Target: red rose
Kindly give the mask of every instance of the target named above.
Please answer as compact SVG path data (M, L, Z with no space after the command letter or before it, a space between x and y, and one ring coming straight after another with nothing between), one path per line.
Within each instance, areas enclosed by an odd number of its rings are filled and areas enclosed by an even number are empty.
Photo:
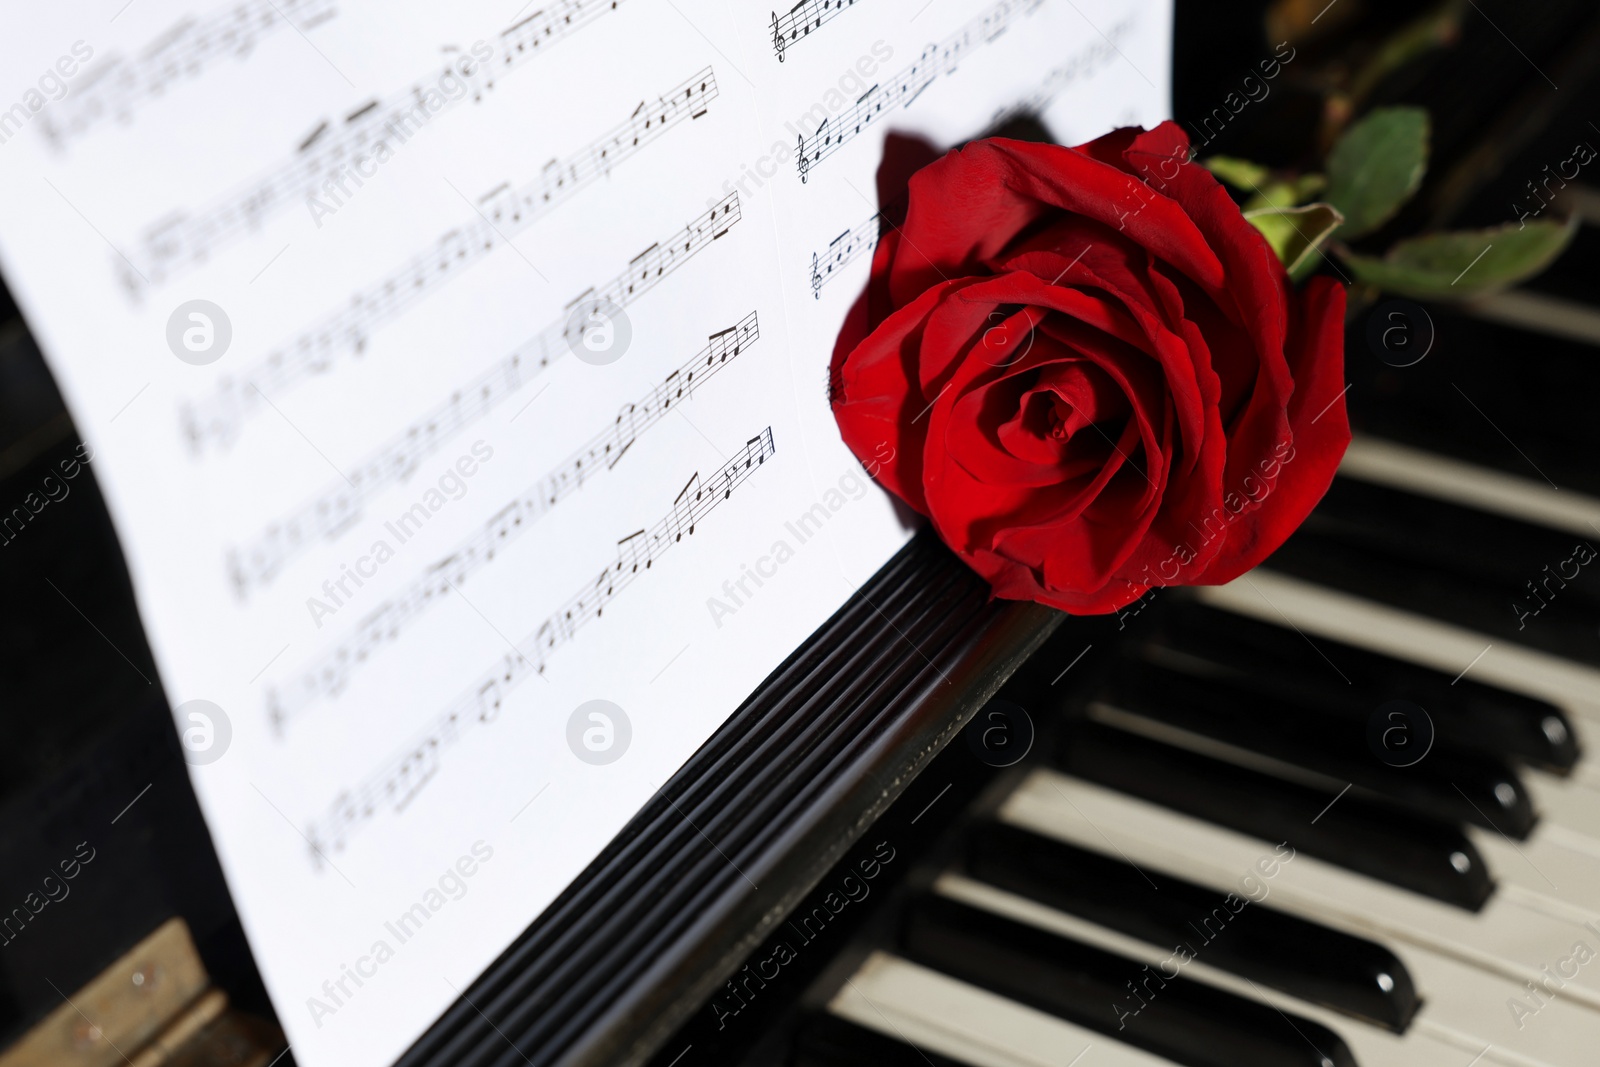
M1207 170L1191 162L1187 136L1170 121L1150 131L1123 129L1074 149L996 139L976 142L925 167L911 179L906 223L883 236L866 293L838 340L833 369L834 409L844 440L886 487L932 522L940 536L1004 598L1032 599L1075 613L1112 612L1157 585L1226 583L1260 562L1289 536L1326 491L1349 439L1342 380L1344 289L1320 276L1296 293L1275 253Z

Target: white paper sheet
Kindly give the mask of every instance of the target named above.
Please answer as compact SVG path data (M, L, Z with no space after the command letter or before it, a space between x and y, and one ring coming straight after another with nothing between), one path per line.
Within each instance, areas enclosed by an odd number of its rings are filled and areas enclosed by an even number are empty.
M114 0L13 14L0 53L0 263L66 394L119 530L156 660L192 760L192 778L263 977L301 1065L351 1067L391 1063L565 886L773 668L905 542L911 531L839 441L825 397L832 339L865 280L877 224L874 174L890 131L946 145L977 135L1008 110L1032 107L1066 141L1166 115L1171 5L1150 0L807 0L789 12L715 0L557 0L542 6L385 0L248 0L195 8L170 0Z

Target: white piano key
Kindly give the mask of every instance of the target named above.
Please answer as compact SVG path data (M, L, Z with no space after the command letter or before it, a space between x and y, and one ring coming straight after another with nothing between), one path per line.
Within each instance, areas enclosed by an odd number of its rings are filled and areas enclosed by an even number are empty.
M836 1015L900 1041L982 1067L1174 1067L1170 1061L898 957L877 950L835 994L828 1007Z
M1516 841L1478 827L1465 827L1468 835L1483 856L1500 892L1517 891L1522 899L1553 914L1567 916L1578 922L1600 921L1600 858L1588 851L1572 848L1562 841L1560 828L1540 825L1527 841ZM1535 903L1529 898L1546 898L1550 906Z
M1600 501L1587 494L1554 488L1542 482L1524 478L1380 438L1355 435L1338 470L1341 475L1566 531L1580 538L1600 537Z
M1309 1003L1206 964L1203 945L1194 959L1183 966L1181 974L1256 1002L1267 1003L1286 1014L1307 1018L1329 1028L1343 1038L1361 1067L1462 1067L1463 1036L1453 1033L1435 1034L1419 1020L1401 1036ZM1172 957L1177 946L1154 946L1026 898L958 874L944 874L934 883L935 892L1138 961L1165 975L1160 965ZM1473 1055L1481 1049L1481 1042L1468 1053Z
M1589 887L1585 898L1576 902L1582 907L1600 909L1600 786L1578 775L1564 780L1528 770L1523 779L1542 818L1534 833L1536 840L1549 842L1592 858L1593 865L1583 879Z
M1253 886L1266 886L1266 903L1325 925L1381 941L1403 959L1427 1002L1424 1009L1433 1033L1457 1034L1492 1046L1488 1062L1587 1063L1600 1043L1600 955L1583 964L1571 962L1575 945L1600 954L1600 922L1587 926L1549 901L1509 885L1473 914L1299 853L1267 878L1254 869L1259 859L1272 856L1274 845L1057 772L1037 769L1004 803L999 816L1007 821L1138 866L1147 865L1226 892L1260 896L1243 881L1253 871ZM1533 999L1525 984L1542 982L1560 994L1553 999ZM1510 1006L1520 1000L1531 1012L1519 1019Z
M1520 288L1489 295L1464 305L1463 310L1478 318L1530 332L1559 337L1591 345L1600 345L1600 311L1592 305Z
M1591 850L1600 856L1600 788L1585 777L1558 778L1552 775L1530 771L1522 776L1533 803L1541 818L1540 830L1559 828L1562 832L1562 842L1570 847Z

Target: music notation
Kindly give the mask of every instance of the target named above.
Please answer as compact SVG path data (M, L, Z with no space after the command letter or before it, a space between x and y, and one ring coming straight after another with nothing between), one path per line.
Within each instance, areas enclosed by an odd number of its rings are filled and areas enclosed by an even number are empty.
M870 218L853 228L845 231L831 241L826 252L813 253L810 270L810 285L814 298L819 300L822 287L833 278L836 271L841 271L844 266L877 247L885 222L881 213L874 213Z
M1018 116L1040 114L1055 97L1079 80L1090 76L1119 53L1119 44L1139 23L1136 13L1113 24L1102 39L1089 44L1041 79L1039 87L1020 101L996 111L989 125L997 127ZM883 232L891 226L879 212L833 239L825 251L812 253L809 269L809 284L815 300L820 300L822 288L849 264L863 255L870 255L877 246ZM897 202L903 206L903 195Z
M772 32L773 44L778 60L783 63L786 49L789 45L819 28L846 8L854 5L855 0L800 0L789 12L782 16L772 12Z
M139 105L162 95L181 80L197 77L216 60L232 55L247 56L259 41L288 26L303 33L336 16L335 0L244 0L201 18L187 17L145 46L138 55L128 58L114 55L90 68L71 88L66 96L39 114L39 127L58 150L109 116L128 122Z
M356 292L342 308L271 351L237 377L223 376L209 397L183 408L184 432L193 451L200 452L208 442L221 448L236 440L242 422L263 410L262 392L274 394L328 369L336 359L363 352L371 334L380 326L395 319L528 228L546 212L589 185L681 123L701 117L718 92L713 71L709 66L654 100L642 101L622 123L565 160L550 160L537 177L516 189L504 184L479 200L478 214L378 281Z
M440 756L475 725L493 722L509 692L532 676L544 673L553 650L573 640L582 625L600 618L614 599L676 544L693 535L704 519L776 454L771 426L749 440L729 461L707 479L695 474L678 494L669 512L658 522L618 540L615 559L594 578L584 580L579 590L470 684L446 708L360 784L336 797L321 820L308 827L306 835L313 864L320 871L325 853L341 850L353 832L375 816L381 807L399 813L438 772Z
M752 312L734 325L711 335L707 345L638 400L624 405L612 423L496 512L477 530L423 570L414 581L362 618L352 631L301 669L290 672L288 683L270 688L267 700L271 722L280 736L285 723L320 698L338 696L353 674L379 646L397 639L403 627L454 586L491 564L498 552L588 480L615 467L642 434L760 338L756 312Z
M797 140L797 169L802 183L807 182L810 170L862 131L897 107L908 107L942 74L952 73L968 52L999 37L1017 19L1032 14L1045 0L1001 0L943 41L926 47L917 61L887 82L873 85L849 108L840 114L823 120L816 131L808 137L802 133Z
M115 265L129 293L138 298L148 286L164 284L245 234L256 231L266 218L285 208L303 205L303 200L328 174L337 174L341 167L384 149L392 153L445 112L469 100L480 103L494 87L496 75L509 73L608 11L615 10L623 0L559 0L502 31L494 41L456 55L399 92L352 109L344 119L320 123L288 159L191 215L179 212L148 226L133 253L136 271L118 257Z
M990 121L990 127L998 127L1013 119L1025 116L1038 117L1055 98L1079 80L1091 76L1101 67L1120 54L1120 45L1139 23L1139 17L1136 13L1119 21L1106 30L1102 39L1093 42L1074 54L1064 63L1050 70L1040 82L1038 88L1019 101L997 110Z
M270 525L247 548L229 551L227 567L237 594L242 600L253 587L268 583L288 561L319 539L335 536L360 515L363 502L381 488L409 477L423 460L451 440L458 431L492 411L582 339L571 335L573 323L604 315L608 306L626 307L740 222L739 195L734 191L664 242L657 242L632 259L625 271L598 289L591 287L568 304L560 317L377 448L344 478L332 483L286 519Z

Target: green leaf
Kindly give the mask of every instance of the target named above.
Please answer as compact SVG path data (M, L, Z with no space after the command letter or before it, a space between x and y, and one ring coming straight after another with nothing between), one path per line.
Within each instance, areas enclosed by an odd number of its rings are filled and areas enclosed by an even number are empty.
M1244 212L1244 217L1264 235L1289 272L1304 268L1316 251L1343 222L1341 214L1329 204L1317 203L1300 207L1266 208Z
M1202 165L1220 180L1242 191L1255 191L1270 175L1269 168L1241 158L1218 155L1202 161Z
M1342 257L1358 279L1394 293L1424 299L1464 300L1515 285L1542 271L1562 253L1576 231L1576 218L1565 221L1541 220L1480 230L1432 234L1399 242L1381 259L1343 251Z
M1415 107L1378 107L1349 128L1334 146L1327 160L1328 185L1326 199L1346 216L1345 233L1352 238L1372 232L1389 220L1418 189L1428 163L1429 119L1426 110Z
M1294 207L1310 199L1326 187L1326 176L1314 173L1300 176L1293 179L1272 179L1263 187L1257 187L1256 195L1247 200L1243 207L1245 212L1274 208Z

